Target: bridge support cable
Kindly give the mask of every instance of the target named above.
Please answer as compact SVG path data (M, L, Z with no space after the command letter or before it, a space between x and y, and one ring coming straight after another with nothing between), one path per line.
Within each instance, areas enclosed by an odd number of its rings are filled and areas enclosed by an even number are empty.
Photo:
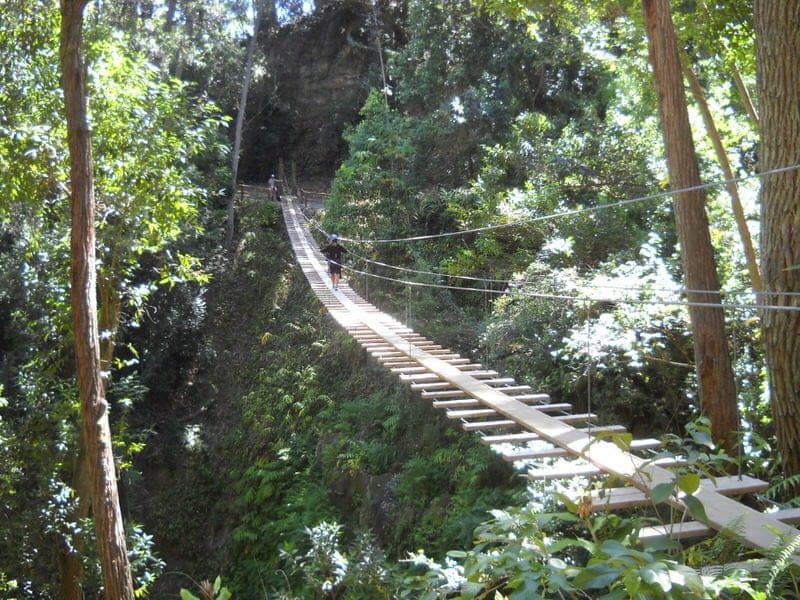
M550 404L547 394L532 394L529 386L521 386L426 340L406 326L363 300L345 283L340 283L338 290L332 290L327 281L326 263L292 198L287 198L282 207L287 230L298 261L312 289L333 317L378 360L395 372L424 398L432 399L450 412L449 417L460 420L465 430L481 432L484 444L503 444L544 441L552 446L551 450L525 450L506 454L506 460L567 456L584 459L589 465L558 471L552 475L529 473L530 478L539 479L605 473L626 481L634 488L606 489L607 505L601 499L587 498L591 511L621 507L611 499L624 498L623 507L651 503L652 489L661 484L672 484L677 476L665 467L680 461L658 461L638 456L596 436L606 431L625 430L616 426L593 427L591 431L573 426L574 421L590 422L594 414L569 415L569 405ZM792 514L773 516L759 512L725 495L764 490L766 483L743 476L737 486L728 479L705 480L693 495L703 505L707 522L693 526L696 531L725 531L753 549L766 550L788 543L800 535L800 531L787 523L800 521L800 516ZM682 511L688 510L678 487L667 503ZM631 450L644 450L653 447L655 440L636 440ZM516 433L494 434L497 429L523 430ZM800 566L800 556L795 555L793 562Z

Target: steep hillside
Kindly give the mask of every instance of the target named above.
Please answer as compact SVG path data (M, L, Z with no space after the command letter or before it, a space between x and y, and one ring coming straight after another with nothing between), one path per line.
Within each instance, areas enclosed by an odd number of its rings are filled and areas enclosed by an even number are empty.
M145 357L148 421L137 424L153 432L136 466L143 476L130 485L129 513L155 535L156 552L167 561L166 572L187 574L198 580L221 573L233 590L271 589L284 585L279 549L306 548L305 529L325 520L343 523L348 540L361 530L372 530L381 549L394 558L421 547L434 555L469 544L474 526L486 518L486 509L507 505L520 483L508 466L480 445L476 439L448 426L440 416L376 364L324 314L294 262L276 205L251 197L244 208L241 237L234 261L220 266L206 296L171 297L148 332L154 351ZM189 582L180 574L161 577L161 591L173 591Z

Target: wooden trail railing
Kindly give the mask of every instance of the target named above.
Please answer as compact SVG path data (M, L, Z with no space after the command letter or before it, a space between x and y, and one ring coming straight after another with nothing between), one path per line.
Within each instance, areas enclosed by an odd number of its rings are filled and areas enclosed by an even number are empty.
M581 501L583 510L617 510L652 504L651 492L658 484L674 482L676 475L666 468L680 463L679 459L655 459L640 455L658 447L658 440L634 440L627 451L601 437L625 430L621 426L592 426L593 414L571 414L571 404L551 403L548 394L538 393L426 339L360 297L344 282L336 292L329 286L325 259L318 249L293 198L287 198L282 207L288 234L298 261L312 289L334 319L343 327L374 357L437 407L446 410L449 418L459 421L463 429L480 433L483 442L498 447L506 460L517 462L565 457L579 460L565 468L531 467L527 473L532 480L608 474L628 483L627 487L608 488L586 496ZM640 540L668 535L674 538L696 537L719 531L727 532L751 548L765 550L787 543L800 534L791 524L800 522L800 510L788 510L773 514L761 513L727 496L766 490L767 483L745 476L732 476L703 481L693 496L703 504L707 521L703 523L684 519L668 525L642 529ZM667 501L682 515L686 509L682 492L677 491ZM800 556L795 554L794 563L800 566Z

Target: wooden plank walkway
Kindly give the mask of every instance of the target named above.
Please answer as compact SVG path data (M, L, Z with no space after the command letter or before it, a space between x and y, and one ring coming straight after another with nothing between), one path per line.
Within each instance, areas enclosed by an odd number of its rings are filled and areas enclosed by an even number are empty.
M361 298L345 283L335 291L329 285L325 260L305 224L305 220L292 198L287 198L282 205L287 231L298 261L312 289L334 319L362 344L371 355L398 374L414 389L448 409L463 408L465 414L449 416L460 421L465 430L479 432L486 444L516 444L534 441L542 447L521 449L531 452L535 458L567 456L582 459L584 463L558 473L569 477L604 473L625 481L632 487L610 492L609 497L627 498L627 506L650 502L650 493L658 484L674 482L675 475L651 457L635 455L634 450L648 451L652 446L652 440L638 441L629 452L600 437L601 433L625 431L620 426L592 426L593 415L572 415L568 406L550 403L547 394L533 394L530 386L520 385L431 342ZM758 512L725 495L745 491L764 491L766 483L743 477L742 485L705 483L692 495L703 504L707 516L706 531L725 531L751 548L765 550L794 539L800 531L782 519ZM686 509L679 492L667 501L681 511ZM604 509L603 502L597 498L587 497L589 509ZM521 451L519 447L504 451L508 458ZM528 476L538 480L537 469L531 468ZM667 525L664 535L673 530L684 533ZM795 554L794 563L800 566L800 555ZM584 427L573 426L574 421L583 421ZM447 405L446 401L457 401L462 404ZM691 534L703 528L696 524Z

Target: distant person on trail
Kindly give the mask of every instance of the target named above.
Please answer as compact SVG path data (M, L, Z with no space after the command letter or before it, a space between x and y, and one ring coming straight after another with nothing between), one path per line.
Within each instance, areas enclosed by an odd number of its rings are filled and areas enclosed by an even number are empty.
M308 205L308 199L306 195L304 190L300 187L298 190L298 196L301 203L303 209L307 211Z
M273 173L269 178L267 184L268 182L268 189L270 196L271 200L275 201L277 197L277 184L278 182Z
M341 275L342 257L344 253L348 253L346 249L338 243L338 235L334 233L330 235L330 243L320 251L326 256L329 267L329 272L333 289L338 291L338 286Z

